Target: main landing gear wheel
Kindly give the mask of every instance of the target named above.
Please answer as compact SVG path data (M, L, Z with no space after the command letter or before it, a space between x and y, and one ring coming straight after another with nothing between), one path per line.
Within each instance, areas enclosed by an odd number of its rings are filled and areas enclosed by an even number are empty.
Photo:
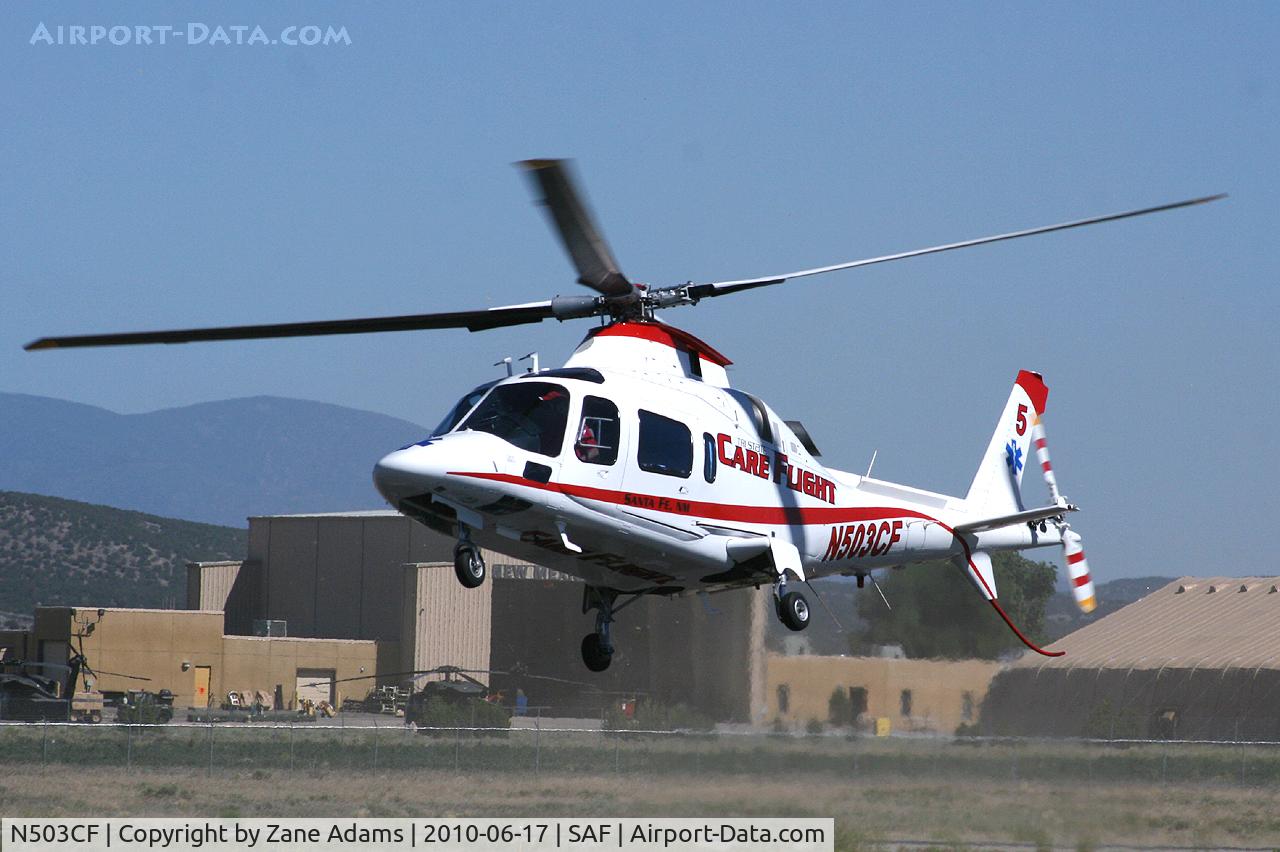
M587 668L593 672L603 672L609 667L612 657L612 650L606 650L600 634L596 633L590 633L583 638L581 645L582 658Z
M595 631L583 638L581 645L581 652L584 663L589 670L597 673L605 671L610 665L614 649L611 639L611 626L615 610L622 608L616 605L618 591L608 588L585 585L582 608L584 613L595 610L596 614ZM632 597L627 603L635 602L639 595Z
M793 631L802 631L808 626L810 618L810 610L806 599L799 592L789 592L781 597L777 602L777 613L779 618L786 627Z
M476 548L469 546L459 546L455 551L454 567L457 578L462 585L467 588L476 588L483 584L486 577L486 565L480 551Z

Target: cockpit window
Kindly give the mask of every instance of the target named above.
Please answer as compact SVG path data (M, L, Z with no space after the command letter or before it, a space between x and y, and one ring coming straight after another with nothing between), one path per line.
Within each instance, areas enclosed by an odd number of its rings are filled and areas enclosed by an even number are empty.
M552 457L559 455L566 429L569 406L569 393L564 387L546 382L523 381L516 384L501 385L493 389L489 394L461 425L463 429L490 433L521 449Z
M496 380L477 387L464 396L450 411L437 427L429 433L431 438L446 434L454 429L496 382Z

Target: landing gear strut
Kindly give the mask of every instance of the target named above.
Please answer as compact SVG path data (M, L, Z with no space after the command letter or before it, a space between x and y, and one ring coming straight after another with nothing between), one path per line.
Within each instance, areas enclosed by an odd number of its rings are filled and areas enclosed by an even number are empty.
M789 629L793 631L802 631L808 626L810 619L810 610L806 598L798 592L787 592L785 574L780 576L774 587L775 607L779 620Z
M614 651L610 634L610 626L617 612L646 596L664 596L676 593L679 589L650 588L632 592L620 592L613 588L585 585L582 608L583 614L596 609L595 631L583 638L581 645L582 658L587 668L594 672L602 672L609 667ZM617 603L617 599L624 595L630 597L622 603Z
M595 631L584 637L581 644L581 651L584 663L591 672L603 672L610 666L614 649L611 642L610 627L616 607L617 591L588 585L584 590L583 612L596 609Z
M476 588L482 585L487 575L486 565L480 550L470 540L469 534L464 526L462 531L461 538L454 551L454 564L456 576L461 584L467 588Z

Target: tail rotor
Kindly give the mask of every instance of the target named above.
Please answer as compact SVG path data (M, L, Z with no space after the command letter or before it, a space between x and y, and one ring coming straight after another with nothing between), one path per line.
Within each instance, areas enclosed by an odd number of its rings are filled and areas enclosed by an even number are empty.
M1067 564L1073 595L1078 606L1083 613L1090 613L1095 609L1097 604L1094 585L1092 581L1080 536L1063 524L1062 533L1062 541L1064 557Z
M1080 610L1085 613L1091 613L1097 606L1096 592L1089 570L1080 535L1072 530L1064 521L1059 521L1064 559L1066 563L1073 596ZM1060 494L1050 458L1044 427L1040 416L1036 416L1033 422L1033 443L1051 499L1055 505L1066 507L1069 502Z

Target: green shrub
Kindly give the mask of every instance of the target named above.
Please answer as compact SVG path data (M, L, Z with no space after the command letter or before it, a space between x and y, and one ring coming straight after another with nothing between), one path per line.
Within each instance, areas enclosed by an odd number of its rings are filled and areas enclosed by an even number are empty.
M1086 737L1098 739L1129 739L1145 737L1145 733L1140 719L1132 712L1115 708L1110 698L1106 698L1094 706L1085 722L1084 733Z
M452 701L437 699L425 699L415 708L413 720L420 728L504 728L510 728L510 716L507 710L501 706L477 699L467 699L463 701ZM506 731L476 730L468 732L475 736L507 736ZM437 731L427 730L428 734L435 736L448 736L450 731L442 730Z

